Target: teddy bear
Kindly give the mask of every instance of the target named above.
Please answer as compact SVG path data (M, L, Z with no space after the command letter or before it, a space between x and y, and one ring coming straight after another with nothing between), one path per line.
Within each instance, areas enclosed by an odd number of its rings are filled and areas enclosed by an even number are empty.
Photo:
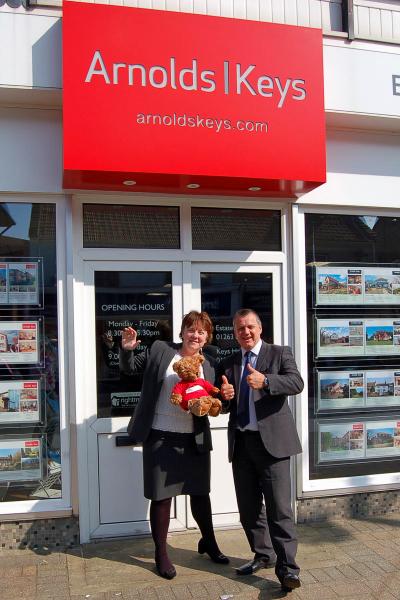
M196 355L194 356L187 356L182 358L173 364L173 370L180 376L180 381L173 387L170 399L171 403L175 405L179 405L183 410L191 412L194 416L218 416L221 410L222 404L217 398L211 397L217 395L220 390L207 381L199 377L201 364L205 361L203 355Z

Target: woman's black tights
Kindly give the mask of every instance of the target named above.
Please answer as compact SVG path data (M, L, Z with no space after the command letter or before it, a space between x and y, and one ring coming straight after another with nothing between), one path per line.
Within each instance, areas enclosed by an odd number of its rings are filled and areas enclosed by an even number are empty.
M159 501L152 500L150 506L150 517L151 531L155 546L155 557L159 570L166 572L173 568L167 552L167 537L170 520L171 498L167 498ZM220 553L215 537L212 520L212 515L210 498L207 493L206 495L196 495L190 496L190 502L192 514L200 530L208 551L216 554Z
M194 495L190 496L190 503L192 514L201 532L204 544L207 548L207 551L213 554L220 554L220 552L215 537L212 519L212 514L210 497L207 493L206 495Z
M159 501L152 500L150 506L150 517L151 531L155 546L155 559L159 572L169 572L174 568L168 556L166 544L169 525L171 504L172 498L167 498Z

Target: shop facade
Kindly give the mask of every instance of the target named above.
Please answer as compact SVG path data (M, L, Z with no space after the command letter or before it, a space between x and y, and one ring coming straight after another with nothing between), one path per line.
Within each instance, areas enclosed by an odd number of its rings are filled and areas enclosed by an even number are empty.
M121 378L118 367L118 340L122 327L132 323L139 331L144 347L156 339L177 340L182 315L192 308L207 310L215 321L215 343L222 358L234 350L231 317L237 308L251 305L262 317L265 340L291 345L306 385L303 393L291 401L304 451L293 464L293 493L298 521L387 512L399 508L400 400L400 176L400 45L397 7L387 6L381 24L391 19L391 37L382 27L363 35L363 11L357 6L356 39L351 42L343 25L342 2L322 2L319 24L304 1L304 14L279 17L279 37L305 31L304 46L317 25L324 27L320 44L321 68L304 58L305 77L298 62L284 80L290 55L282 46L282 63L256 73L250 55L221 57L220 65L232 61L220 76L208 60L222 49L210 46L205 56L185 57L188 73L180 76L179 61L162 63L159 56L148 57L148 62L118 54L96 46L85 71L92 110L77 104L83 90L64 87L64 105L61 98L62 7L0 7L1 44L7 44L7 59L1 64L0 267L0 542L5 548L39 544L60 546L102 538L149 533L148 503L142 496L141 448L124 445L127 423L138 399L141 381ZM145 92L144 79L157 93L169 86L195 87L194 72L205 89L200 104L221 86L228 97L225 77L231 67L239 80L230 103L249 98L243 132L236 132L232 145L242 148L224 156L219 140L209 149L210 162L199 167L204 136L192 146L182 135L175 144L188 145L175 172L168 139L156 132L132 148L117 112L104 93L131 93L129 73ZM213 420L212 507L217 527L239 525L226 444L226 416ZM186 29L202 29L203 37L222 26L229 46L231 17L247 18L225 8L213 16L183 15ZM97 162L93 116L112 114L109 142ZM262 155L254 123L263 121L280 134L266 151L273 170L265 169ZM194 526L185 496L175 501L170 528L180 530ZM318 97L308 119L295 118L301 99L284 104L290 89L297 98ZM67 65L68 49L64 36L64 73L79 67L80 44ZM124 8L159 27L163 13ZM269 38L272 16L248 12L247 21L264 21ZM255 101L278 99L263 120ZM232 19L233 27L246 39L246 22ZM137 154L130 170L124 160L131 151ZM318 96L323 84L326 96L321 114ZM123 151L114 150L112 124ZM115 7L102 6L105 16L113 18ZM168 13L172 29L181 17ZM78 137L94 136L86 147ZM121 92L125 72L128 86Z

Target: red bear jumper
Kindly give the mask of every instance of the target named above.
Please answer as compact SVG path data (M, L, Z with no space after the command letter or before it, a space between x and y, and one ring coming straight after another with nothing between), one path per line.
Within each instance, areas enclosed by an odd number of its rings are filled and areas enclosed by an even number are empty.
M209 396L211 391L214 390L214 386L207 381L201 378L197 378L196 380L187 382L181 381L176 384L173 388L172 393L176 393L182 395L182 400L180 403L180 407L184 410L188 411L188 402L191 400L200 398L205 396Z

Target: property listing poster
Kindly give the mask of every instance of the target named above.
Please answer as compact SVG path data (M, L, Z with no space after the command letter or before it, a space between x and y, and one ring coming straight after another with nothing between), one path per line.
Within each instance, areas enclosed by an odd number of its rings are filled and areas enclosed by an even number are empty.
M39 266L38 262L0 262L0 305L39 305L39 274L38 270Z
M40 359L39 354L39 332L38 321L25 321L21 322L15 321L0 321L0 363L17 364L27 364L38 363Z
M11 380L7 381L0 381L0 425L11 424L38 423L40 420L40 382L37 380Z
M0 482L13 482L42 479L42 444L41 439L0 439Z
M372 408L383 408L400 405L400 371L384 369L378 370L330 371L318 372L317 383L318 387L317 394L317 410L321 411Z
M365 405L365 381L364 372L360 371L349 372L343 371L327 371L323 372L318 372L317 385L318 385L317 396L317 407L318 411L327 410L341 410L363 408Z
M372 356L395 355L400 353L400 320L374 318L376 319L317 319L317 357Z
M319 442L318 447L319 462L334 461L339 461L351 459L360 459L365 458L365 424L362 422L356 422L338 423L330 422L325 424L318 424L318 438Z
M396 419L382 419L382 420L358 422L338 423L331 422L318 424L318 454L320 462L349 460L350 459L360 460L364 459L400 456L400 422Z
M373 267L316 267L316 305L350 305L354 304L375 305L400 305L400 269Z
M400 421L395 420L389 421L381 420L367 423L366 432L367 443L366 446L366 458L374 457L400 456Z

